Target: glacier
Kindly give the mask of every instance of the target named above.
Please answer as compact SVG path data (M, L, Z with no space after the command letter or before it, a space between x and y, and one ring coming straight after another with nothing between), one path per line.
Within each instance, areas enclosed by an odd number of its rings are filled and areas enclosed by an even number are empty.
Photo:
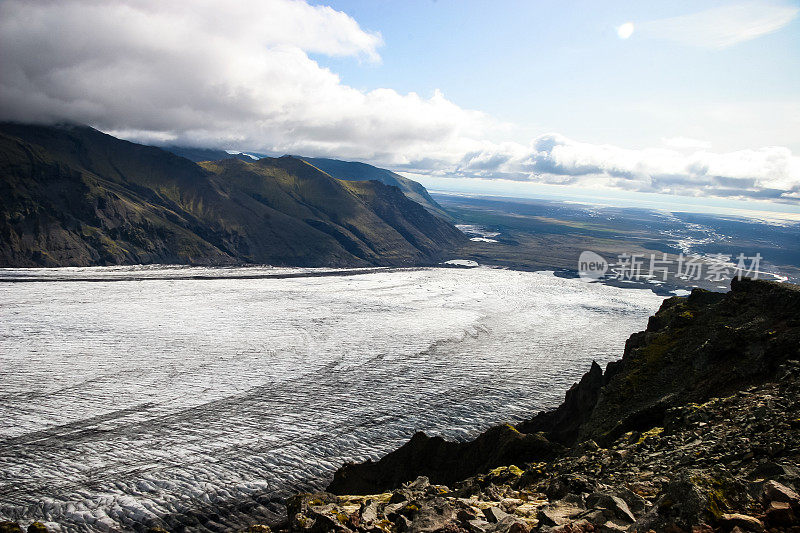
M663 299L648 290L613 287L557 277L550 272L524 272L491 268L421 268L345 271L259 267L225 268L155 266L45 269L0 269L0 440L0 518L28 523L38 518L57 531L112 531L156 525L200 531L225 531L276 518L281 511L280 499L293 491L325 486L341 462L375 459L401 445L417 430L454 439L469 439L495 423L519 421L560 402L566 389L597 360L601 365L620 357L628 335L643 328Z

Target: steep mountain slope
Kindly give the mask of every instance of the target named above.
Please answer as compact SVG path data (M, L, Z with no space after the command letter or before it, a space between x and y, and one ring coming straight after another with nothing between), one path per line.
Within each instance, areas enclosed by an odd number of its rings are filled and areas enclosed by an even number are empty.
M323 171L338 179L352 181L362 181L373 180L398 187L407 197L422 205L431 212L447 220L452 220L450 215L430 196L424 186L415 181L388 170L359 162L353 162L324 158L316 158L300 157Z
M407 233L417 245L368 207L368 201L336 179L295 158L270 159L252 163L231 159L203 168L186 159L157 148L126 142L87 127L67 126L54 127L2 124L0 128L0 263L4 266L123 264L138 263L186 263L207 264L262 263L315 266L350 266L420 264L435 261L442 250L461 240L460 232L401 195L381 194L399 214L401 230L406 226L402 213L408 213L420 235Z
M367 181L374 180L389 185L397 187L409 198L422 205L430 212L444 219L452 222L452 218L429 194L423 185L415 181L388 170L360 162L353 162L327 158L314 158L299 156L294 156L308 162L317 168L337 179L349 181ZM217 161L227 159L239 159L249 162L253 162L254 158L242 153L230 154L222 150L187 147L170 145L162 147L163 149L197 163L208 161ZM255 153L255 157L271 159L264 155Z
M456 236L452 232L453 226L447 223L434 225L430 224L430 210L418 202L411 202L412 205L406 205L404 199L409 197L399 187L385 185L372 179L371 181L347 181L343 182L346 188L356 195L387 224L393 228L416 247L428 253L434 253L438 246L437 242L449 242L465 240L460 235Z
M217 175L226 183L248 194L268 206L299 219L336 240L348 252L366 261L400 264L408 260L409 244L417 252L411 259L420 262L439 253L444 245L462 240L458 230L433 216L418 204L408 199L398 189L375 182L350 183L335 179L301 159L289 156L278 158L264 158L250 163L234 159L200 163L204 168Z
M106 154L115 144L93 132L80 129L63 130L5 125L0 130L0 263L4 266L44 266L163 262L167 263L190 262L197 259L207 263L228 263L232 259L226 252L192 230L200 227L198 220L155 190L123 177L133 168L137 168L143 181L152 174L152 167L164 168L163 188L174 188L175 182L196 180L207 186L198 170L189 162L156 149L132 145L119 150L112 166ZM93 142L86 142L85 135L96 137Z

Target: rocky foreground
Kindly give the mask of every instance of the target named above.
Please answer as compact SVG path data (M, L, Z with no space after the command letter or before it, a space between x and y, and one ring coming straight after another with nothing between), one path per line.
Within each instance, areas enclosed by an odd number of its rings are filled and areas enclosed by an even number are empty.
M468 443L455 443L417 433L406 445L376 462L343 466L325 492L296 495L287 502L288 522L280 527L292 531L448 532L609 531L800 531L800 338L800 286L736 279L729 294L695 290L689 298L668 298L644 331L629 338L622 361L610 363L604 372L597 364L567 393L563 405L514 427L501 424Z
M602 369L596 364L566 394L564 404L515 426L499 424L470 442L456 443L418 433L405 445L376 462L343 465L325 492L298 494L287 501L287 520L272 529L304 533L357 532L527 533L532 531L745 532L800 532L800 286L748 280L734 281L727 294L696 290L687 298L669 298L649 321L647 330L630 337L622 359ZM0 533L23 531L16 523L0 523ZM249 532L270 532L268 525L252 525ZM32 524L27 531L42 533L42 524Z
M290 531L436 531L486 533L490 532L565 531L736 531L800 531L800 498L794 488L800 483L800 441L800 363L786 365L784 380L752 387L733 395L669 410L663 425L644 432L629 431L605 449L591 439L571 448L552 461L503 466L448 486L432 484L423 476L390 492L361 496L338 496L330 493L300 494L288 501Z

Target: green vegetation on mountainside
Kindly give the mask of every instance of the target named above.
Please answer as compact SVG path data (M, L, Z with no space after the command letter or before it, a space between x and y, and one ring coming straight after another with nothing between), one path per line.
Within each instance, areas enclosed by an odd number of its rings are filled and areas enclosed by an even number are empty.
M233 158L201 166L163 150L124 141L86 127L63 126L55 127L2 124L0 128L0 266L44 266L152 263L215 264L259 263L308 266L410 265L436 262L443 251L465 240L458 230L402 195L384 191L376 195L381 200L364 199L356 191L300 159L288 157L247 162ZM395 213L390 223L374 210ZM378 183L367 187L393 189Z

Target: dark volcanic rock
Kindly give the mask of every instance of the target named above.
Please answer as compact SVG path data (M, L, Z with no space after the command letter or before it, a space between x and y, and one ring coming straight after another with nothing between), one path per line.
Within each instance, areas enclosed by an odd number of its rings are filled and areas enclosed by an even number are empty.
M550 440L564 444L572 444L577 437L580 426L587 420L597 402L604 383L603 371L599 365L593 361L589 372L584 375L579 383L574 384L567 392L563 403L557 409L547 412L541 413L531 420L517 425L518 430L524 433L535 432L546 432Z
M774 501L770 503L765 512L765 519L768 525L780 527L790 526L797 521L795 514L792 509L790 504L786 502L780 502Z
M490 429L473 441L466 443L449 442L439 437L430 437L421 432L414 435L410 441L396 451L389 454L376 463L347 464L337 471L327 491L338 494L366 494L380 492L421 476L426 476L434 483L449 484L466 478L478 472L483 472L497 466L543 458L553 457L562 450L561 446L552 443L538 434L522 434L510 425L501 425Z
M668 408L691 402L701 402L777 376L782 363L800 355L800 288L794 285L745 279L733 280L730 293L721 294L695 289L688 298L669 298L651 320L646 331L635 334L628 340L622 361L612 365L613 375L607 376L600 398L578 433L578 440L592 438L602 445L613 441L621 434L634 430L641 431L661 424Z
M774 502L784 502L789 504L795 508L800 508L800 497L795 491L776 481L773 480L766 483L763 490L763 499L765 503ZM797 480L800 476L796 476Z

